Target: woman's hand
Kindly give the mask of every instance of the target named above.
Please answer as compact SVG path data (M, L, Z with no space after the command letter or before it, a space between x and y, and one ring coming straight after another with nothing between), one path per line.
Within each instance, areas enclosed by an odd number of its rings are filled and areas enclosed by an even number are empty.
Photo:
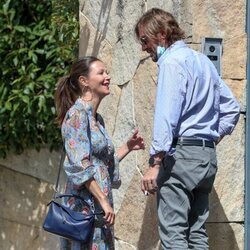
M109 203L107 198L106 197L104 198L100 201L99 201L101 206L105 213L104 218L106 222L106 225L109 226L113 225L115 221L115 214L113 209Z
M129 151L145 149L144 141L142 137L138 134L139 132L137 128L131 138L130 137L128 141L127 142L127 146Z
M138 130L137 128L131 138L127 141L128 142L122 145L117 152L117 155L120 162L128 153L129 153L134 150L146 149L145 148L144 141L142 137L138 135Z
M113 225L115 221L115 214L113 209L109 203L108 199L105 194L101 191L101 189L94 178L92 178L86 182L85 185L87 188L93 195L97 200L101 206L105 213L104 218L106 222L107 226Z

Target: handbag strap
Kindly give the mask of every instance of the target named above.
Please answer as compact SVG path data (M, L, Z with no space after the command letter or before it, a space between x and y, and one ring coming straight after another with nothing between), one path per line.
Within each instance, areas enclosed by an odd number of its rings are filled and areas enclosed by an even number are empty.
M82 196L71 194L59 194L61 195L56 195L55 199L66 197L73 197L79 199L86 205L89 207L91 206L81 197ZM91 210L91 214L94 215L103 215L105 214L104 211L98 212L92 212Z
M56 195L58 192L59 181L62 167L65 157L66 153L64 147L63 147L60 159L60 162L58 172L56 183L55 188L54 198L56 198Z
M87 134L89 141L89 146L90 144L89 151L89 160L91 163L92 157L92 146L91 137L90 122L88 118L88 115L87 117L88 124L87 127Z

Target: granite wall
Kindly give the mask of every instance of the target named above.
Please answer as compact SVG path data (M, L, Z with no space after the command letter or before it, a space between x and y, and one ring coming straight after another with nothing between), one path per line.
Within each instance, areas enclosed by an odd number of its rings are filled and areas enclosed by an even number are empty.
M116 250L150 250L159 249L159 239L157 229L156 205L154 196L145 197L140 190L141 175L147 167L148 154L152 128L157 71L156 64L151 61L147 54L143 53L133 34L134 23L148 8L159 7L173 13L186 33L188 45L197 50L201 50L201 37L223 37L222 77L231 88L241 104L242 109L245 109L246 78L246 47L247 37L245 32L246 0L235 1L231 0L218 1L212 0L164 0L81 0L79 9L80 25L80 56L87 55L95 55L104 61L110 72L112 80L111 95L104 99L100 108L100 112L104 117L107 129L117 147L132 134L133 130L137 127L145 140L146 148L144 152L132 152L121 164L122 185L119 190L114 190L116 218L115 232L116 240ZM1 234L0 249L11 250L58 249L58 239L40 229L45 214L47 201L51 198L53 192L52 185L55 181L59 154L55 152L51 154L45 149L39 153L35 151L28 151L20 156L10 155L6 160L0 160L0 200L2 205L0 216L0 228ZM210 200L210 208L211 212L207 226L210 239L210 250L239 250L244 249L244 164L245 144L244 140L245 128L244 117L241 118L233 134L225 138L218 146L218 173Z

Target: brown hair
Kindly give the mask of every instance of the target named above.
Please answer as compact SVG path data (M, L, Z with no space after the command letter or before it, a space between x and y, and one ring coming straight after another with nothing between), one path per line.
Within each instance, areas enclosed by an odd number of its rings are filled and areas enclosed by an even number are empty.
M86 56L86 57L81 58L74 62L71 67L70 74L61 78L58 80L56 89L55 94L55 103L57 114L57 119L56 117L57 122L61 125L66 114L66 113L75 102L78 97L82 95L82 89L79 83L79 77L81 76L88 77L89 73L89 69L92 63L96 61L100 61L98 58L90 56Z
M178 40L184 39L185 37L184 31L179 27L179 25L175 19L172 14L161 9L156 8L152 8L142 15L142 17L138 20L134 30L137 38L139 39L139 29L142 27L147 38L148 38L154 41L156 40L156 36L159 32L163 32L166 34L166 38L169 46Z

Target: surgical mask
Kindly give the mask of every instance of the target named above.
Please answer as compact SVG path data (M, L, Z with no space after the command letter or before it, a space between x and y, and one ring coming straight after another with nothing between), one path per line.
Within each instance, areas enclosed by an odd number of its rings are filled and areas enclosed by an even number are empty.
M161 46L157 46L157 59L158 59L163 55L166 50L166 48Z

